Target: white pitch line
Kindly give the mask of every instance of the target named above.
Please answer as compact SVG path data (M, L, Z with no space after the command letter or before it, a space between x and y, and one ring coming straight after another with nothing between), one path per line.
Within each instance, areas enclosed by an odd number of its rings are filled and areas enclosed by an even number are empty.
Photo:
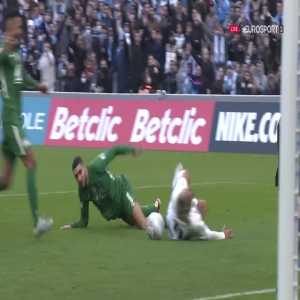
M267 186L272 185L267 183L249 182L244 182L224 181L217 181L215 182L200 182L191 184L191 186L215 185L222 184L239 185L237 184L248 185L262 185ZM144 185L138 186L134 189L139 190L158 188L168 188L172 189L170 184L164 184L158 185L160 184L156 185ZM77 190L70 190L66 191L56 191L50 192L52 191L46 192L41 192L38 194L42 196L51 195L68 194L77 192ZM22 197L27 196L27 193L11 193L7 194L3 193L0 193L0 198L9 197Z
M213 300L226 299L230 299L238 297L248 296L255 295L264 294L275 293L277 289L273 288L271 289L266 289L258 290L248 291L237 293L233 293L221 295L211 296L212 297L196 298L192 300Z
M70 190L68 191L61 191L45 192L41 192L37 194L43 196L47 195L51 195L64 194L74 193L78 191L74 190ZM13 197L23 197L29 195L26 193L14 193L6 194L2 193L1 195L0 193L0 198Z

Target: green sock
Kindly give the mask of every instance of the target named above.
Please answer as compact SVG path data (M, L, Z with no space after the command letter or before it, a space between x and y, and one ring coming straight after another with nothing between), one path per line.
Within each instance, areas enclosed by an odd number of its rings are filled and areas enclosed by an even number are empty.
M141 206L142 211L145 217L149 216L152 212L157 212L157 209L154 204L151 204L147 205Z
M37 223L38 217L38 201L36 185L35 172L36 172L34 167L33 169L28 169L27 172L27 190L29 198L30 207L33 219L34 225L34 227Z

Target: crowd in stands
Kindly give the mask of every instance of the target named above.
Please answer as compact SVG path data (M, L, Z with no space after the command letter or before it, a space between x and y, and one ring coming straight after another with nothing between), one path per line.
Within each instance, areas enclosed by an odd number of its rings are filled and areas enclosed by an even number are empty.
M164 90L168 93L193 94L280 94L280 55L282 33L262 33L250 34L242 32L231 32L229 28L231 24L248 25L282 25L283 0L65 0L19 0L21 12L26 18L27 28L25 37L20 49L26 69L33 77L46 83L51 91L82 92L154 93L159 90ZM4 21L0 10L0 23ZM5 5L0 1L0 9Z

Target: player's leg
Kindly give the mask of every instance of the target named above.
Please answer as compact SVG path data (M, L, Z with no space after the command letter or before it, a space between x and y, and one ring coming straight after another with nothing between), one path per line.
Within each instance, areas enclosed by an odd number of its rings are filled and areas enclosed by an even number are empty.
M158 197L154 202L148 205L145 205L141 206L141 209L145 217L149 216L152 212L159 212L160 210L161 205L161 201Z
M0 178L0 191L2 191L7 189L10 187L13 177L14 170L16 158L9 158L5 156L4 159L4 169L2 174Z
M139 204L140 203L135 202L135 205L132 212L132 218L134 222L135 226L136 226L140 229L144 229L145 230L147 226L147 220Z
M34 226L36 226L38 221L38 197L36 185L36 163L35 158L33 152L31 148L27 148L26 151L26 155L20 157L23 163L26 168L26 179L27 191L28 193L30 206L33 219Z
M172 182L172 189L175 189L179 182L182 182L183 179L184 181L185 179L187 187L190 183L190 177L189 172L185 169L181 163L178 163L175 169Z
M13 177L16 160L16 156L14 152L14 149L12 149L10 141L11 140L10 138L6 136L5 131L4 133L4 139L2 145L2 151L4 159L4 165L3 172L0 178L0 191L6 190L10 187Z
M201 199L193 198L192 202L192 206L198 207L197 208L201 214L203 219L205 219L207 215L208 211L207 201L203 199Z
M29 142L25 141L26 150L26 154L20 157L22 161L27 170L25 171L27 172L26 177L27 189L31 211L33 219L34 227L34 232L38 237L51 229L53 222L51 218L48 219L39 217L38 210L38 194L36 184L36 162L34 154L31 148Z
M146 218L139 204L135 201L130 189L126 189L128 190L124 191L124 196L122 200L122 208L121 217L123 221L132 226L137 226L138 228L145 229L146 223Z
M161 203L160 199L156 199L152 204L146 205L141 207L135 200L134 192L128 180L123 176L123 186L124 186L122 202L122 208L121 217L127 224L141 228L144 228L147 216L153 212L159 212Z

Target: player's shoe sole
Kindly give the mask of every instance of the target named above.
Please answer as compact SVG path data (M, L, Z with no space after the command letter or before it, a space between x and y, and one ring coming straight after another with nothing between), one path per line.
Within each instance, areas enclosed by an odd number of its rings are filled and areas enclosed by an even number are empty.
M172 183L172 188L176 187L175 186L180 172L184 169L182 164L183 163L179 162L176 167L174 171L174 173Z
M53 219L51 218L45 218L39 217L37 224L33 230L33 232L36 237L40 237L44 234L50 230L51 230L53 223Z
M155 207L157 212L160 212L161 205L161 201L160 198L158 198L154 201L154 205Z

